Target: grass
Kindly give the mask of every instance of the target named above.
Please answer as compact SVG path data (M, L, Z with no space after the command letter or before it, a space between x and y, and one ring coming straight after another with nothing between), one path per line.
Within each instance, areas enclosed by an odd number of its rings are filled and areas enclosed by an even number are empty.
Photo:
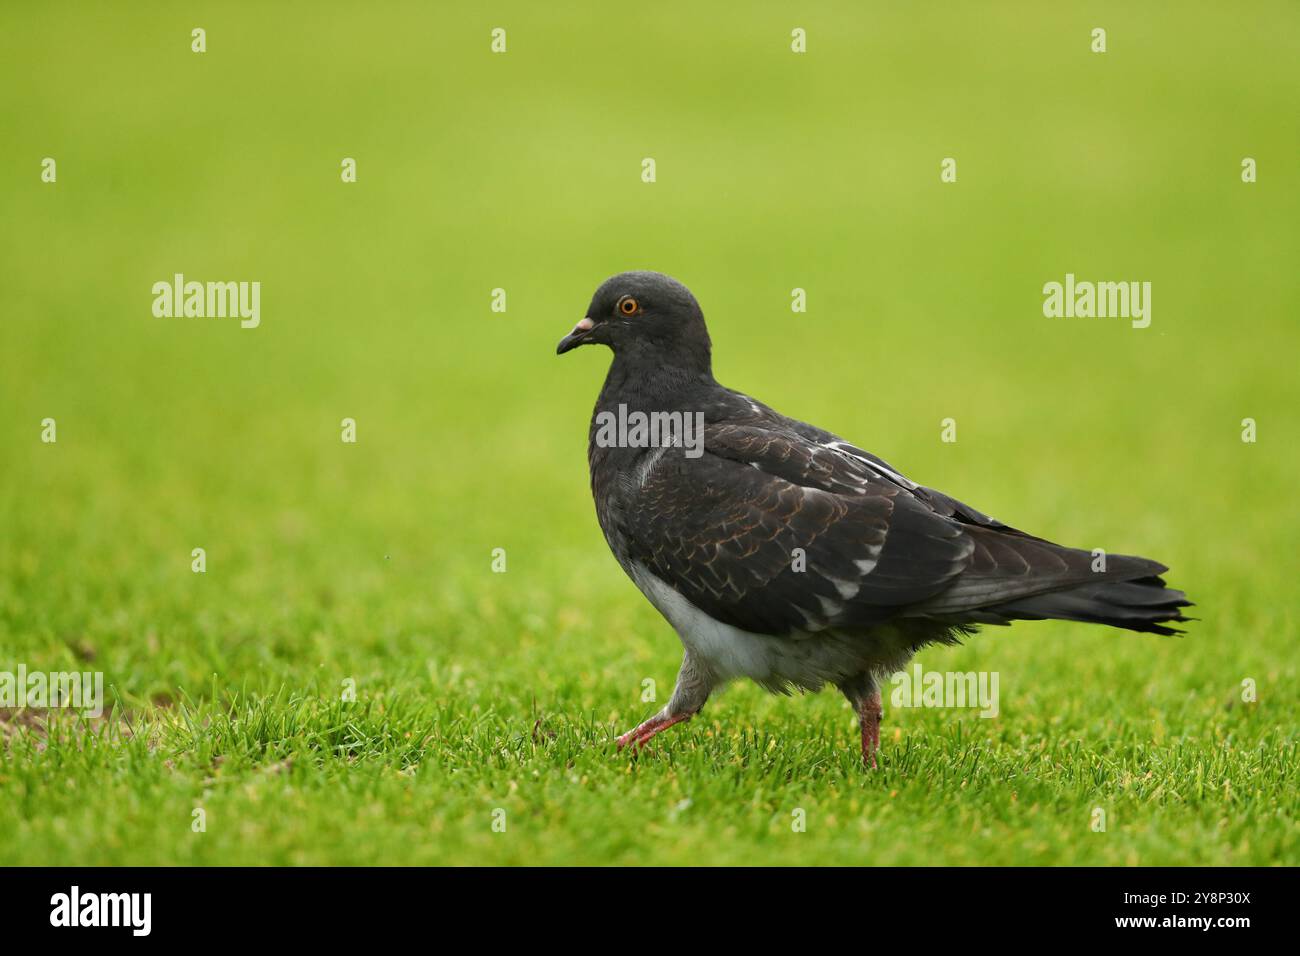
M472 7L314 5L97 8L9 4L0 15L0 191L0 669L103 671L111 705L104 719L0 709L0 864L1295 864L1299 859L1294 475L1300 472L1297 243L1296 10L1280 2L1245 20L1219 5L1020 4L950 10L827 5L799 13L768 3L728 17L688 3L601 11L507 3L486 20ZM552 355L601 278L632 266L667 270L693 287L709 316L720 380L861 443L917 478L1022 528L1073 544L1156 556L1198 605L1186 637L1161 639L1052 621L986 631L963 646L923 651L925 669L999 672L1001 713L889 707L880 771L861 771L852 714L837 694L784 700L738 684L634 760L611 741L657 705L641 701L646 679L666 698L681 654L676 638L607 555L586 491L585 428L606 360L594 350ZM1043 318L1040 288L1065 275L1153 282L1153 324ZM261 280L263 323L152 317L150 285L179 271L193 278ZM1109 53L1088 53L1089 30L1108 26ZM495 25L510 29L506 56L487 52ZM792 26L808 29L809 53L788 52ZM939 183L941 157L958 158L958 183ZM358 183L338 181L342 156L358 158ZM1241 157L1258 158L1259 182L1240 182ZM789 313L793 287L808 289L809 313ZM658 159L658 182L639 182L642 157ZM208 53L189 52L195 25L208 29ZM44 156L58 159L58 183L39 181ZM942 418L957 418L958 442L939 441ZM358 443L340 442L342 418L357 419ZM489 311L494 287L508 289L508 312ZM45 417L57 420L58 443L39 441ZM190 572L194 547L207 550L207 573ZM1259 441L1240 441L1245 417L1258 421Z

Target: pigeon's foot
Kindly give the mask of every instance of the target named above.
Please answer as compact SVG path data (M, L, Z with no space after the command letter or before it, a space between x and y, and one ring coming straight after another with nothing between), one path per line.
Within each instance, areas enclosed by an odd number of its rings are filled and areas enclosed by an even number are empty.
M641 747L657 734L671 726L689 719L694 714L685 713L670 717L661 711L644 722L634 729L620 736L616 741L620 751L630 744L637 748Z
M881 697L879 691L874 691L859 703L858 708L861 731L861 743L863 763L866 768L877 769L876 755L880 745L879 731L882 714Z

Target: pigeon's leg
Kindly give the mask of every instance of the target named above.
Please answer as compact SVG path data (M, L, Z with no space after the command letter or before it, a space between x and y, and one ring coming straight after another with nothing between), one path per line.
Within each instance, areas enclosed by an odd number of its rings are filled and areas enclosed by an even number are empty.
M658 733L676 724L690 719L702 708L715 683L703 669L697 667L688 652L684 657L673 694L667 705L659 712L617 739L619 750L631 744L637 747L642 746Z
M862 702L859 707L862 753L864 765L873 769L877 768L876 756L880 746L880 725L882 714L881 698L878 689Z
M869 769L877 769L876 755L880 745L880 725L882 714L881 696L874 680L869 674L863 674L840 685L841 690L854 708L858 715L860 724L862 757L864 766Z

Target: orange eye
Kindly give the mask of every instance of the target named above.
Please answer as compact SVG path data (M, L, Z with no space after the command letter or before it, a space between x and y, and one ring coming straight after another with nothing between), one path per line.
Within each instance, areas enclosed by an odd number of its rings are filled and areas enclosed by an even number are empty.
M618 305L618 309L623 315L628 316L636 314L639 310L639 306L636 300L629 296L621 299Z

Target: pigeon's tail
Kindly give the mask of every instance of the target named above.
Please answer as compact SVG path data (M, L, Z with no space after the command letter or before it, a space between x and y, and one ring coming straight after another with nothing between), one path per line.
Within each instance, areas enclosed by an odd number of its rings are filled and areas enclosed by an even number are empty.
M1162 576L1168 569L1162 564L1142 557L1068 548L1009 529L970 528L975 547L968 567L945 591L917 608L928 616L958 624L1007 624L1015 620L1057 619L1100 624L1136 631L1168 635L1182 632L1169 625L1187 621L1181 609L1192 605L1181 591L1168 588Z
M1168 588L1161 576L1152 575L1133 579L1090 582L1065 589L1036 595L986 609L1009 619L1057 619L1102 624L1135 631L1169 635L1183 633L1167 624L1189 621L1180 610L1191 605L1183 592Z

